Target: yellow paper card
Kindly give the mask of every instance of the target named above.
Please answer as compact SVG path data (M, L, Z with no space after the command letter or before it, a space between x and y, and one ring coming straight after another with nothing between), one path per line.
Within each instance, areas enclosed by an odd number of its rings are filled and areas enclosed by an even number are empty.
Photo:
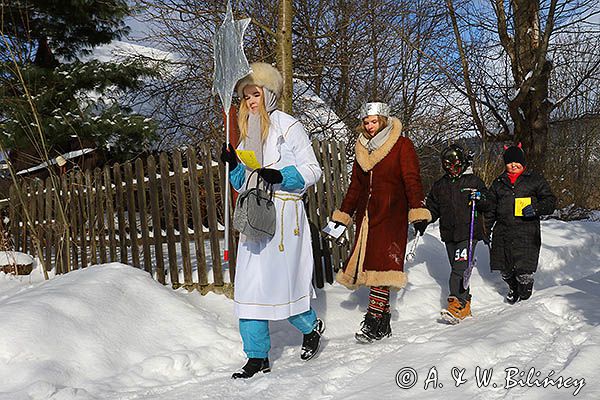
M240 160L249 168L253 170L260 168L261 168L261 166L257 159L254 151L250 150L236 150L236 152Z
M526 197L524 198L515 198L515 216L523 216L523 215L522 211L524 207L531 204L531 197Z

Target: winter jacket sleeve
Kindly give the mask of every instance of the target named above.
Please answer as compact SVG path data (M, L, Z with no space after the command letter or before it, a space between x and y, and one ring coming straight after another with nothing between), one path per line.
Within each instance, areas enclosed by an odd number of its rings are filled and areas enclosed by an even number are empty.
M438 220L440 216L440 207L437 190L438 185L436 181L432 187L430 192L427 196L425 201L427 209L430 211L432 218L431 223L432 223Z
M484 233L489 236L497 219L497 207L498 197L497 188L498 180L496 179L492 184L487 192L487 197L488 207L484 214L485 220L484 229Z
M321 178L322 172L321 168L315 155L309 138L302 124L300 123L295 123L289 128L289 132L286 136L286 140L289 140L296 159L296 168L301 177L304 182L304 186L301 191L306 191L309 187L313 185Z
M538 183L536 186L535 195L532 202L535 211L537 216L544 215L548 215L553 213L555 209L557 199L552 192L550 187L548 183L545 178L538 174Z
M424 194L421 180L419 162L418 157L413 144L408 138L401 138L398 140L403 140L402 147L400 153L400 167L409 209L408 219L410 223L422 220L429 222L432 218L430 211L425 206Z
M239 163L236 167L236 168L229 172L230 181L235 190L239 192L244 184L245 181L246 169L242 163Z
M424 196L420 173L419 160L412 141L406 138L399 138L403 141L400 153L400 165L402 177L406 191L409 208L413 209L422 208L424 205Z
M281 175L282 173L283 180L281 184L281 188L288 191L297 190L301 189L305 187L305 182L302 176L298 170L295 166L286 166L280 170Z
M336 221L341 222L347 225L352 221L352 217L356 210L361 191L366 184L364 176L357 161L356 160L353 164L350 183L345 196L339 209L334 212L332 219Z

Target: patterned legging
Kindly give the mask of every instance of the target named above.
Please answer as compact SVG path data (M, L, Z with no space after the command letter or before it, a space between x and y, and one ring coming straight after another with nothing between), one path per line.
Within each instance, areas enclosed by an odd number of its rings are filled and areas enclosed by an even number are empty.
M370 313L374 315L379 316L390 312L389 295L389 287L385 286L378 287L371 287L369 297L369 304L367 310Z

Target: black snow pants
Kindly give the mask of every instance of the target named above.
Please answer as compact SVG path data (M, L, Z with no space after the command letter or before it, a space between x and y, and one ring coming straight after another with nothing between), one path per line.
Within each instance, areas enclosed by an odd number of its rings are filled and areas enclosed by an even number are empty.
M462 305L471 300L470 289L469 287L465 288L463 284L464 273L468 265L468 240L457 242L445 242L449 262L452 268L449 281L449 289L450 295L458 298ZM475 253L475 247L478 241L474 240L473 243L473 256Z

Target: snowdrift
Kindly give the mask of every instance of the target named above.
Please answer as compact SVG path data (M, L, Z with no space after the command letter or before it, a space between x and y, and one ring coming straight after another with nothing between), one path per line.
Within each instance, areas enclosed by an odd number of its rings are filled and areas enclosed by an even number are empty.
M245 362L230 299L212 294L206 296L163 287L140 270L117 263L96 266L43 281L38 270L26 278L0 274L0 400L41 399L233 399L252 398L295 399L357 399L361 398L478 399L522 398L533 399L600 398L599 368L600 340L600 222L564 222L551 220L542 222L543 245L533 298L513 306L504 303L505 286L498 274L489 272L487 248L480 244L476 249L478 265L472 276L473 317L454 327L438 323L439 310L445 303L450 270L436 224L429 228L418 249L415 260L407 265L409 284L404 291L392 294L392 337L372 345L360 345L352 339L365 311L368 289L351 292L336 284L319 291L314 307L327 324L320 355L306 364L298 358L302 337L285 321L271 322L273 371L246 381L232 381L229 375Z

